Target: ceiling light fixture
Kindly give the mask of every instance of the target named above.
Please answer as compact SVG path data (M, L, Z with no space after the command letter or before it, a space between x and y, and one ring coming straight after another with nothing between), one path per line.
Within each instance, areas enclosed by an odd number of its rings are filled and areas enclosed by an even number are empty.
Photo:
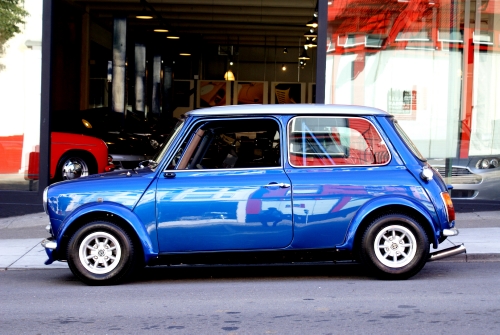
M307 22L306 26L314 28L317 28L318 26L318 21L316 17L314 17L309 21Z
M307 39L306 43L303 45L306 46L309 48L317 47L317 43L311 39Z
M163 33L169 32L169 31L168 29L164 29L158 28L159 29L154 29L154 32L158 32Z
M136 16L137 19L153 19L153 16L149 15L145 13L141 13L141 14Z
M283 53L286 54L288 53L288 51L286 47L284 48L283 49Z
M191 56L191 54L189 53L179 53L180 56Z
M286 69L287 69L285 64L283 64L282 67L282 71L286 71Z
M153 19L153 17L146 9L146 5L145 1L141 1L141 4L142 2L144 6L143 9L140 14L136 15L136 18L139 19Z
M180 39L180 37L175 35L170 35L165 38L169 39Z
M309 38L315 38L317 37L317 33L315 29L313 28L312 28L305 32L304 37Z
M224 79L227 81L235 81L235 77L232 71L229 69L224 75Z
M316 4L316 6L313 14L313 18L309 21L307 22L306 26L314 28L317 28L318 26L318 6L319 0L318 0Z
M301 60L309 60L310 58L307 53L307 51L305 47L304 48L301 54L298 59Z

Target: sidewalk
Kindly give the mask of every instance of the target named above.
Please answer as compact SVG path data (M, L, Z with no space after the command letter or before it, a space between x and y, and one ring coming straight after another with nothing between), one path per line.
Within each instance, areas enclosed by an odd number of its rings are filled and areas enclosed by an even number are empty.
M44 248L39 243L48 235L44 228L49 222L46 213L36 213L27 215L0 219L0 270L40 269L61 268L68 268L67 264L62 262L55 262L47 267L44 263L47 258ZM496 212L483 212L457 213L456 225L460 232L458 236L448 238L448 240L441 244L438 250L463 243L467 249L466 253L443 259L442 261L475 262L500 261L500 211Z

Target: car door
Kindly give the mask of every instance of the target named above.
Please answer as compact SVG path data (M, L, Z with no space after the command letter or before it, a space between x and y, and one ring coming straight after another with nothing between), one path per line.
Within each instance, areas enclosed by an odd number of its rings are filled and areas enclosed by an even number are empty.
M261 118L257 119L245 118L246 119L212 120L200 122L185 139L178 149L180 153L159 178L157 182L157 226L160 253L247 250L267 250L287 247L292 240L291 197L289 190L290 182L282 166L280 145L282 141L277 120L270 118Z

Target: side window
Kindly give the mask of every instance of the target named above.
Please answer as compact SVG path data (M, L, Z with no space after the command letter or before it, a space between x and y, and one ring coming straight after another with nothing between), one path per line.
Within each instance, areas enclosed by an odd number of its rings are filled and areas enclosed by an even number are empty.
M290 164L294 166L334 166L357 165L380 165L387 164L390 159L390 154L384 142L375 128L369 121L361 118L325 117L296 117L290 121L288 131L288 152Z
M275 120L263 118L257 119L233 120L218 120L205 122L197 127L187 138L180 147L173 160L169 165L169 169L183 170L188 169L221 169L244 168L264 168L281 166L280 157L280 146L279 125Z

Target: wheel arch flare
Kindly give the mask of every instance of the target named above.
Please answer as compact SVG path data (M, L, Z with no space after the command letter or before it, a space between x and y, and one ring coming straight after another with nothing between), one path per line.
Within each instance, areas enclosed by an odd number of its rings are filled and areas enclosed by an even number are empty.
M59 258L64 257L67 246L71 237L79 228L92 221L103 219L114 223L126 231L134 241L136 246L140 247L143 254L145 263L147 264L158 256L158 248L156 239L152 240L151 233L145 226L136 214L127 208L118 204L108 203L101 203L100 205L94 206L86 206L74 212L63 222L57 235L57 241Z
M387 214L393 213L403 214L413 218L421 224L430 241L436 249L439 243L438 240L438 233L431 215L423 205L410 199L399 197L381 197L367 203L357 211L352 219L346 234L343 244L336 247L338 249L345 249L352 250L358 246L364 232L370 223L378 217Z

